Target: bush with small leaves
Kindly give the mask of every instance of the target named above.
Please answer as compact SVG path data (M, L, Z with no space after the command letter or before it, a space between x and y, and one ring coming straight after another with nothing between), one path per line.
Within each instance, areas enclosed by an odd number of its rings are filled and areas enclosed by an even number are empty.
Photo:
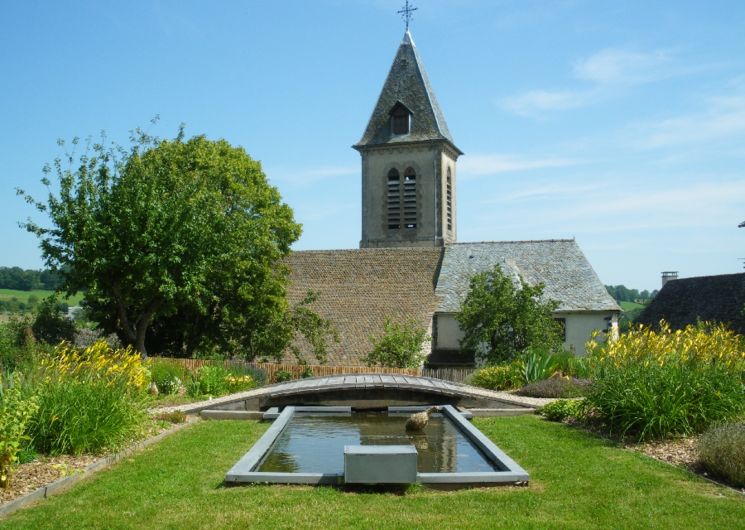
M279 383L288 381L292 380L292 373L288 371L284 370L280 370L274 373L273 380L275 383Z
M399 368L415 368L420 366L424 360L422 349L424 341L428 339L426 330L413 320L401 323L386 319L382 335L370 339L373 345L373 350L362 360L369 366L376 365Z
M584 417L584 405L582 400L569 400L561 399L552 402L538 409L537 413L550 421L560 422L570 418L575 418L580 419Z
M701 462L710 473L724 480L735 487L745 487L745 421L721 424L710 429L700 437L698 444L699 458Z
M520 386L522 381L522 377L517 366L513 364L507 365L498 365L485 367L475 372L471 377L470 384L476 386L493 390L509 390Z

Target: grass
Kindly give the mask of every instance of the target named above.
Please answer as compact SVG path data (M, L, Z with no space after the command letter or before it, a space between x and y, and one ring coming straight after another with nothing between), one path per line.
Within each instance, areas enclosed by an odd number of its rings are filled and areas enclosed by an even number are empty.
M268 426L256 422L218 421L198 423L81 484L65 494L48 499L32 509L21 510L1 522L4 529L85 528L293 528L601 528L738 528L745 519L745 498L738 493L707 482L687 472L627 450L613 446L582 431L529 416L476 419L475 424L531 473L531 486L475 489L445 492L414 487L404 495L374 492L350 493L339 489L258 485L226 488L221 485L224 474Z
M645 305L633 302L627 301L618 302L624 312L630 312L643 309Z
M9 301L13 298L16 298L19 302L28 303L29 296L35 296L39 302L50 295L54 294L54 291L48 290L34 290L26 291L6 289L0 289L0 300ZM78 306L83 297L83 293L78 293L74 296L62 299L65 302L70 306Z

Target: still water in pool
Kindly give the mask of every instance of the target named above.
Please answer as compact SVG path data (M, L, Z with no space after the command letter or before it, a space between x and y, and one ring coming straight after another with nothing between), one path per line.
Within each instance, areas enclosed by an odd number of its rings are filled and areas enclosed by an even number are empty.
M296 414L279 437L271 450L257 470L263 472L336 473L342 474L344 470L344 445L414 445L418 453L418 471L430 473L439 472L492 472L496 469L485 457L458 429L450 420L440 414L432 414L424 430L416 432L406 432L405 425L408 415L367 412L356 412L349 416L337 416L325 414Z

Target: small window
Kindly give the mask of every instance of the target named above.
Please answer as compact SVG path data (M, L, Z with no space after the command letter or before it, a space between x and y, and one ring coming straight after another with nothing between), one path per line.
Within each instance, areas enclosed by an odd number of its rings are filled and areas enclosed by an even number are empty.
M411 122L411 114L403 105L397 104L391 112L391 130L393 135L404 135L409 134Z
M566 318L554 318L555 321L559 324L560 330L560 335L563 342L566 342Z

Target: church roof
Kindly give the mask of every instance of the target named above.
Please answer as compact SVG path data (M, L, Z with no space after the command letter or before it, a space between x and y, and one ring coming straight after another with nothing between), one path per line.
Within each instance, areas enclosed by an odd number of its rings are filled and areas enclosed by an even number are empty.
M558 311L620 311L619 306L609 294L582 252L574 240L543 240L539 241L512 241L469 243L459 243L446 246L436 293L442 299L436 311L446 313L457 313L469 289L470 278L475 274L490 270L496 265L517 284L519 277L531 285L544 283L544 298L559 301Z
M448 142L460 153L455 144L445 121L444 115L438 103L419 55L410 33L407 31L396 55L374 110L362 138L354 147L358 149L371 146L434 140L443 140ZM390 125L390 113L397 103L402 103L412 114L410 134L393 136Z
M362 357L371 351L370 335L381 335L386 317L401 322L412 319L428 330L437 304L435 284L442 255L442 248L370 248L349 250L301 251L291 253L286 260L291 272L288 293L291 303L298 303L310 289L320 296L311 308L333 323L339 335L340 343L331 345L328 362L333 365L363 365ZM308 362L315 362L307 344L299 344Z
M741 312L745 304L745 273L695 277L668 281L637 319L637 322L655 326L662 319L666 320L673 329L680 329L699 320L726 323L739 333L745 333L745 321Z

